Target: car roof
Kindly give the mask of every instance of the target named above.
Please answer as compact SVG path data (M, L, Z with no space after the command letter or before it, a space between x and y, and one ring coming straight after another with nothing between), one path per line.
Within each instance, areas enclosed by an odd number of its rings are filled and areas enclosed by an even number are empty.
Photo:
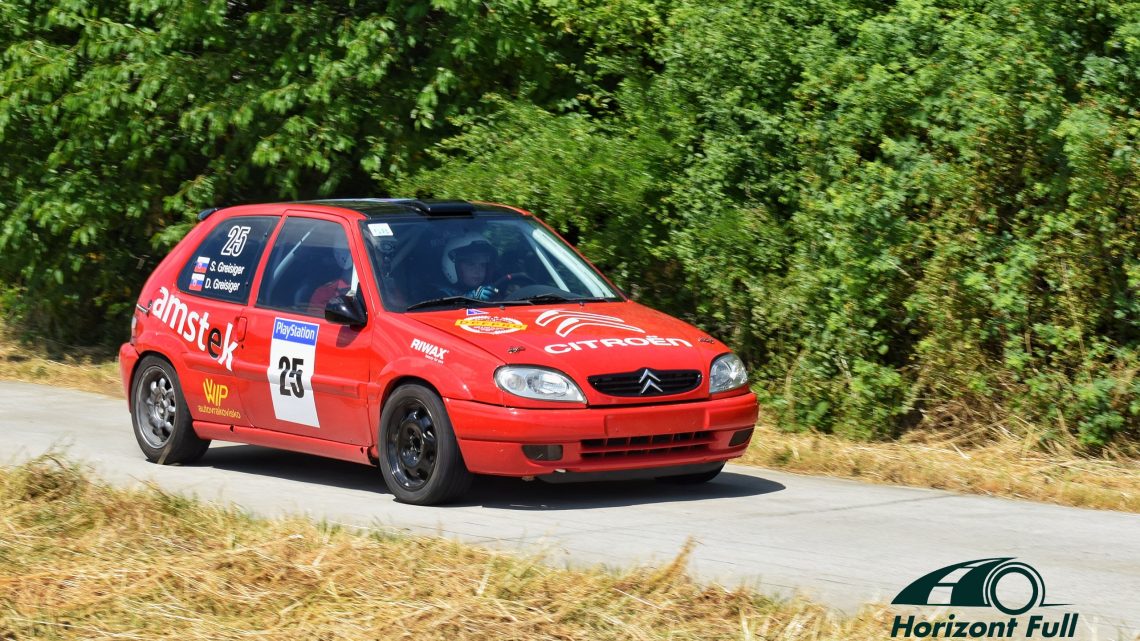
M392 216L412 216L433 218L466 216L483 213L526 215L522 211L505 206L488 203L457 200L424 200L405 198L346 198L344 199L326 199L275 203L283 206L294 205L314 205L352 210L368 218L376 218ZM210 208L202 211L199 215L199 221L204 220L215 212L225 208Z

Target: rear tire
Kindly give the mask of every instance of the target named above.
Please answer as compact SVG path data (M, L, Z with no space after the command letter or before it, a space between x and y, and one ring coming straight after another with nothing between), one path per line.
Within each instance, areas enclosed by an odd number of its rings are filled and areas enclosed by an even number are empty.
M720 474L726 464L722 463L714 469L697 473L659 477L655 480L659 482L680 485L696 485L705 483L710 481Z
M398 501L417 505L435 505L455 499L469 488L473 477L464 464L443 400L432 390L420 384L407 384L396 389L386 401L382 410L378 440L379 463L384 481Z
M134 434L141 450L149 461L167 465L191 463L201 458L209 447L210 441L199 438L192 428L192 419L176 373L172 365L164 360L155 356L146 356L140 363L132 380L131 393L131 411Z

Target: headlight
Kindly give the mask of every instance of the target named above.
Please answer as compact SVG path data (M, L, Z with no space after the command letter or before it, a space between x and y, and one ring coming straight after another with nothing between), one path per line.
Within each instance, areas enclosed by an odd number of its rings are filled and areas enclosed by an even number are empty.
M713 362L710 369L710 393L715 393L727 391L743 386L747 383L747 374L744 364L735 354L730 353L717 357Z
M520 366L504 366L495 371L495 382L500 389L514 395L537 400L572 402L585 402L585 398L576 384L566 375L551 369Z

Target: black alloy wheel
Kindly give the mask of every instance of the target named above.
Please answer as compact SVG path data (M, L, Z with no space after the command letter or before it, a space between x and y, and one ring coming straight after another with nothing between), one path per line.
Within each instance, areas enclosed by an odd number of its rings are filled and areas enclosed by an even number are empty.
M442 400L433 390L418 384L408 384L400 387L392 393L384 404L378 441L381 445L380 467L388 488L399 501L418 505L433 505L456 498L470 486L471 476L464 464Z

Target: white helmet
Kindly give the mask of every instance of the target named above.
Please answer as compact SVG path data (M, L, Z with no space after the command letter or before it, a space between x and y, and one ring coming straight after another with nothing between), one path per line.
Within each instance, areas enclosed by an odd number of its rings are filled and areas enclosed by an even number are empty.
M480 233L470 233L451 239L445 246L441 260L441 266L445 277L450 284L456 284L458 279L455 262L472 255L484 254L493 259L498 255L493 247Z

